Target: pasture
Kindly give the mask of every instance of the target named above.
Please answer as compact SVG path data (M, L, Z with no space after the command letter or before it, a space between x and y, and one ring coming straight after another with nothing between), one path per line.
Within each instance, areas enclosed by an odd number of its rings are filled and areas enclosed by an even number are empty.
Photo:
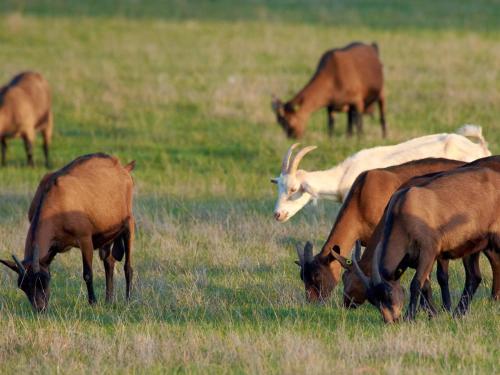
M269 104L272 92L287 100L308 81L323 50L355 40L378 41L386 79L388 138L382 141L377 118L365 117L365 137L346 139L346 114L336 114L335 138L326 138L326 111L317 112L310 121L302 144L320 146L300 164L305 169L326 169L362 148L398 142L430 133L451 132L466 122L480 125L493 153L500 153L500 5L498 1L442 2L340 1L246 1L237 6L230 1L173 1L163 6L154 1L66 1L5 1L0 4L0 83L27 68L41 72L52 86L55 123L52 162L57 169L79 155L99 151L115 154L125 163L135 159L135 207L137 234L134 250L135 277L132 301L126 304L122 264L118 264L114 304L104 304L104 269L96 253L94 257L94 278L99 304L88 306L79 249L57 256L52 266L52 293L49 311L43 315L34 314L25 296L17 288L15 276L4 267L0 271L0 361L2 373L288 373L499 373L500 304L490 301L491 269L482 257L483 280L467 317L456 321L444 312L430 322L422 312L415 323L384 326L379 311L367 304L352 312L341 308L341 287L329 302L320 306L307 304L296 264L295 243L313 240L317 252L328 235L339 205L326 201L308 207L284 224L275 223L272 214L277 190L268 180L279 173L282 156L290 144L276 122ZM22 253L28 225L27 211L38 182L45 172L40 140L37 136L34 169L27 168L21 140L9 142L8 166L0 169L0 258ZM462 290L465 275L460 260L451 263L451 289L455 305ZM433 279L434 298L440 303L439 287ZM412 270L405 274L403 285L408 286Z

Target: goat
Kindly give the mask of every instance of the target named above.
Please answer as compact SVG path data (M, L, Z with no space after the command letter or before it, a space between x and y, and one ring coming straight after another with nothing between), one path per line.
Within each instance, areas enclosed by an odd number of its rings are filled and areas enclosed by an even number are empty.
M341 264L334 259L333 248L341 255L345 257L352 249L356 240L359 239L364 246L367 244L382 216L386 205L393 193L406 181L413 177L428 173L452 169L465 164L465 162L440 158L428 158L409 162L395 166L365 171L358 176L352 186L348 195L339 212L328 237L320 252L312 257L312 244L307 246L303 249L297 248L299 257L300 275L305 285L306 297L311 302L328 298L340 279Z
M332 199L342 202L358 175L367 170L386 167L428 157L439 157L469 162L479 158L491 155L486 143L482 135L481 127L472 125L466 125L457 130L457 134L442 133L415 138L397 145L376 147L359 151L336 166L328 170L308 172L303 170L298 170L299 163L306 154L316 148L315 146L308 146L298 152L291 161L292 152L298 144L291 145L283 159L280 176L270 181L278 186L278 198L275 205L274 214L275 219L280 222L287 221L311 200L323 197ZM474 143L465 137L478 138L479 144Z
M357 262L357 255L353 258L356 271L367 288L367 299L379 308L386 323L391 323L399 320L404 299L404 295L399 279L408 267L416 268L416 273L410 285L410 301L406 316L407 320L415 320L417 300L437 258L454 259L471 255L473 260L481 250L489 249L497 253L500 252L500 220L497 213L500 208L500 197L498 193L500 185L500 160L498 156L490 159L497 164L496 168L468 166L442 173L419 185L401 189L393 195L387 206L383 221L384 229L373 256L371 280L363 273ZM467 311L470 300L478 285L480 276L472 266L472 273L468 278L462 298L454 314L461 315Z
M340 250L337 245L334 252L327 254L338 260L340 264L346 269L342 276L344 288L344 305L348 307L356 307L363 303L366 299L366 287L362 280L352 267L352 262L348 262L341 254ZM366 248L362 257L357 259L360 268L367 276L371 276L371 267L375 248L382 236L384 225L384 220L380 220L375 228L371 237L366 244ZM444 308L449 312L451 309L451 300L448 285L448 266L449 260L439 257L437 263L437 277L441 290ZM489 261L492 268L493 279L491 296L495 300L500 300L500 254L489 249L483 251ZM472 282L480 282L479 257L464 257L463 262L467 277ZM462 165L466 167L487 167L495 169L500 169L499 157L486 157L467 164ZM438 175L439 172L415 177L409 180L400 186L398 190L413 186L417 186L428 181ZM461 301L465 301L466 296L464 291ZM328 249L328 245L324 250Z
M134 220L132 209L133 180L130 174L135 165L135 161L122 166L117 158L101 153L80 156L58 171L46 175L39 185L29 210L30 226L26 239L23 262L13 255L14 262L0 259L0 262L18 273L18 287L24 291L33 307L38 312L47 310L50 294L50 264L56 255L73 247L80 247L82 253L83 275L88 291L88 300L91 305L96 302L93 285L92 259L94 249L99 248L99 255L104 264L106 276L106 300L111 302L113 293L113 276L115 260L121 261L125 254L126 299L129 299L132 277L131 253L134 236Z
M0 88L0 138L2 158L2 166L6 165L7 138L16 137L20 136L23 139L27 156L27 161L29 166L34 166L32 150L36 132L41 131L43 138L43 146L46 167L50 169L49 152L49 148L51 141L53 129L53 117L51 107L51 95L48 83L39 73L31 72L25 72L17 75L6 85Z
M288 137L299 138L303 135L308 120L312 112L325 107L327 108L328 128L329 135L333 136L334 124L334 112L339 111L343 112L348 111L348 136L352 136L353 123L356 124L358 134L362 134L362 113L372 112L372 106L378 101L383 138L386 138L385 104L383 89L383 71L377 44L366 45L357 41L342 48L329 50L322 55L315 73L307 85L289 101L283 104L280 99L273 97L272 108L276 115L278 123L282 126Z

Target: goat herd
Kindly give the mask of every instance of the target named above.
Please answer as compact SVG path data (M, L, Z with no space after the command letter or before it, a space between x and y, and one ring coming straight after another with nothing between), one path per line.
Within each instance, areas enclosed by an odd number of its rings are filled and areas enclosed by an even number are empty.
M400 144L361 150L330 170L310 172L298 169L301 160L314 146L304 147L293 156L297 144L292 145L283 157L280 176L271 180L279 188L274 217L279 222L287 221L311 200L327 197L343 203L329 235L320 252L314 256L311 242L297 248L298 262L308 301L320 301L328 298L338 283L343 269L344 303L346 307L355 307L367 300L379 309L385 322L394 322L400 319L405 296L399 280L408 267L417 269L410 286L410 300L406 318L414 320L419 305L433 317L438 311L432 300L430 276L435 260L444 309L452 310L448 281L448 263L450 259L462 258L466 275L465 287L454 315L464 315L481 280L478 257L482 251L487 257L493 270L492 297L498 301L500 293L500 156L491 156L479 126L465 125L452 134L438 134L419 137ZM46 311L50 295L50 265L57 254L78 246L82 250L83 276L87 287L89 304L95 303L92 266L93 250L97 248L106 272L106 301L113 299L113 277L115 262L125 258L126 297L129 298L133 272L131 258L135 227L132 207L134 162L122 166L116 157L100 153L80 156L57 171L45 175L40 182L28 212L30 224L25 243L24 258L0 261L18 274L18 286L25 292L35 311ZM348 135L352 134L353 124L362 133L362 114L372 112L373 103L378 103L383 136L386 132L382 69L377 44L353 43L343 48L332 50L324 54L312 79L292 100L284 104L277 98L273 99L272 106L279 122L289 137L301 137L310 114L320 108L327 107L329 134L334 130L334 112L348 112ZM2 166L6 163L7 138L21 136L25 142L28 164L33 165L32 146L36 130L42 133L46 166L50 166L49 149L53 126L49 85L39 73L26 72L18 75L0 90L0 137L2 148ZM352 260L347 257L354 247ZM367 247L361 255L361 246Z

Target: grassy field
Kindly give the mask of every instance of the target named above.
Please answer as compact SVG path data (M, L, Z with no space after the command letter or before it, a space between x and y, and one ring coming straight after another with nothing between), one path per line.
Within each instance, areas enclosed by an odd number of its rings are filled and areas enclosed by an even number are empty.
M171 1L163 5L154 1L6 1L0 3L0 83L21 70L32 69L43 73L52 85L55 117L53 163L59 168L80 154L101 151L118 155L122 161L137 160L135 206L138 233L135 245L135 287L131 304L124 303L124 275L119 268L116 304L104 305L104 270L97 256L94 262L98 306L88 307L81 271L81 257L78 250L57 257L52 266L52 294L49 312L41 317L34 314L8 269L0 270L0 365L2 373L285 373L464 373L491 374L500 372L500 304L490 301L491 271L485 261L482 265L484 277L468 316L458 321L443 313L431 322L422 313L416 323L385 327L379 313L369 305L352 312L341 308L339 290L325 306L307 305L295 260L294 244L311 239L319 249L328 234L339 206L327 201L305 209L285 225L274 222L272 214L276 192L268 179L278 174L282 155L290 144L276 123L269 105L272 92L287 99L309 79L323 50L355 40L378 41L385 69L388 104L389 139L382 141L376 119L366 119L364 138L345 139L345 116L338 116L335 138L326 138L326 117L324 111L314 114L303 142L320 146L302 162L305 169L328 168L361 148L394 143L429 133L450 132L465 123L480 124L494 154L500 152L500 2L494 1L457 2L451 1L337 1L245 1L237 6L230 1ZM41 144L37 138L34 169L27 169L21 141L9 142L9 166L0 170L0 257L22 254L27 227L27 210L38 181L43 174ZM454 302L461 292L464 277L460 261L453 263L451 277ZM406 287L413 272L406 273Z

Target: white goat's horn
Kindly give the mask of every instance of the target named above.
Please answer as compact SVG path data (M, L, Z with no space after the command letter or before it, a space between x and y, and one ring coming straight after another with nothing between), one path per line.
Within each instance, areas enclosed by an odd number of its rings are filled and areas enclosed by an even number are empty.
M281 173L284 174L282 175L287 174L289 166L290 159L293 151L298 145L299 147L299 143L296 143L291 145L285 154L282 162Z
M298 168L298 166L303 157L308 153L313 150L317 148L317 146L307 146L300 150L295 156L290 164L290 166L288 170L288 174L295 174Z

